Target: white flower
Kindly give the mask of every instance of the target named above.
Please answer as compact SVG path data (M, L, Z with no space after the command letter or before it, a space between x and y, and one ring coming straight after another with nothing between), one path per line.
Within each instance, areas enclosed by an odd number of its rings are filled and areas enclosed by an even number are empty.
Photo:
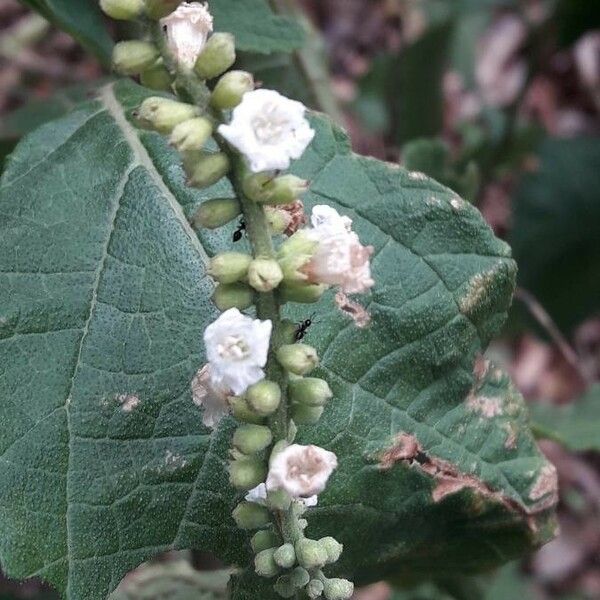
M264 321L256 320L244 315L235 307L224 312L219 318L206 328L204 335L207 356L210 366L210 380L213 387L220 389L227 388L237 395L243 394L249 386L264 378L264 373L262 369L266 363L272 327L272 322L268 320Z
M245 156L253 172L288 169L291 159L299 158L313 139L315 133L304 116L306 108L302 103L287 98L272 90L261 89L245 93L241 102L233 111L232 119L229 125L219 125L218 132Z
M265 483L262 483L248 491L245 497L246 501L258 504L264 506L267 504L267 488ZM306 507L312 507L318 505L318 497L316 494L306 498L298 498Z
M214 386L211 380L211 370L210 365L204 365L197 373L191 383L193 402L198 406L203 408L202 419L204 425L211 428L215 427L221 419L229 413L228 397L233 395L231 391L224 387Z
M208 9L207 5L196 2L183 2L174 12L161 20L161 24L166 33L168 46L178 63L190 69L193 67L207 40L208 36L213 29L213 18Z
M283 489L295 498L308 498L318 494L323 491L332 472L337 466L337 458L335 454L313 445L306 446L292 444L279 453L271 460L265 489L272 490Z
M311 240L318 242L317 249L309 262L303 269L311 282L339 286L344 293L363 293L374 285L370 269L370 258L373 252L373 246L363 246L355 232L351 230L352 220L348 217L342 216L334 209L326 205L318 205L313 208L311 219L312 228L305 231Z

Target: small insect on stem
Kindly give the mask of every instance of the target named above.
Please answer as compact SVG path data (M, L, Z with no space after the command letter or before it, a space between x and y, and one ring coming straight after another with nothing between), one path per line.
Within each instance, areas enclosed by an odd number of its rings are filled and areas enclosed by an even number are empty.
M309 318L299 323L294 336L295 341L299 341L303 339L309 327L313 324L313 320L315 313L313 313Z
M246 224L244 219L241 219L235 232L233 233L232 238L233 242L237 242L241 240L243 233L244 232L246 228Z

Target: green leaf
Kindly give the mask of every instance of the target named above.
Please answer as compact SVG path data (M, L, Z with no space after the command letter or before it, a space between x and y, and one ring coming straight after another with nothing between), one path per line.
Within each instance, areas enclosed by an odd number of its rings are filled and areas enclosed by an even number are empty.
M229 419L211 436L191 399L190 381L203 362L202 332L216 314L209 299L213 285L205 276L206 256L231 246L233 224L219 232L192 232L187 221L205 199L233 194L226 181L201 192L186 187L180 161L160 135L134 129L128 119L148 92L127 81L104 89L100 97L25 138L11 158L0 185L0 503L0 561L11 577L42 576L70 599L103 600L130 569L170 548L197 548L213 553L229 564L246 565L250 557L246 534L237 531L230 513L238 498L229 487L226 468L232 424ZM299 439L324 446L339 454L340 466L309 518L310 535L336 535L346 546L338 571L366 582L390 573L415 575L473 572L494 566L547 540L553 534L554 474L531 439L521 399L505 375L477 358L503 323L513 290L515 269L508 246L495 238L477 211L446 188L424 177L351 153L347 136L323 117L313 117L316 139L294 170L313 181L306 203L327 202L352 217L359 236L375 246L373 265L377 285L367 300L373 323L361 331L332 306L330 295L320 304L307 340L320 348L323 368L335 394L319 427L304 428ZM255 598L251 590L266 587L246 572L233 585L235 600ZM306 314L306 307L289 312L293 318Z
M600 385L594 385L580 398L572 403L561 406L537 403L531 405L532 421L541 438L546 437L559 441L572 451L579 451L600 450Z
M250 51L265 54L281 51L288 52L302 46L304 39L304 33L301 26L292 18L273 14L266 0L219 0L210 4L210 8L215 20L215 30L232 32L235 36L237 48L244 51Z
M551 139L543 143L539 151L539 168L524 177L514 201L514 222L511 240L519 269L519 284L533 293L558 324L567 331L596 311L600 294L600 247L598 235L600 228L600 204L597 199L600 186L600 140L593 138Z
M226 570L220 571L207 571L201 572L193 569L187 561L182 560L172 562L151 564L144 565L126 577L114 593L109 596L109 600L160 600L164 599L175 600L227 600L229 596L227 588L230 572Z
M108 32L103 14L100 10L97 0L20 0L25 4L38 12L52 23L70 34L81 43L84 47L95 55L105 64L110 64L113 42Z
M446 67L453 28L453 20L447 20L428 29L424 35L397 55L381 55L373 64L372 71L362 80L360 96L356 107L360 114L365 115L372 124L385 128L389 122L392 128L394 138L402 143L421 136L435 136L441 131L443 124L443 100L442 77ZM389 115L388 120L382 117L382 108L377 101L383 96Z

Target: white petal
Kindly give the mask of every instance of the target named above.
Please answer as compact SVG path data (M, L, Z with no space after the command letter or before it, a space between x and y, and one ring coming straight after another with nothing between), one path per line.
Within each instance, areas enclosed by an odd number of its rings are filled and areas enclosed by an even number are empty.
M266 483L262 483L254 488L248 491L245 497L245 501L251 502L262 505L266 505L267 493Z

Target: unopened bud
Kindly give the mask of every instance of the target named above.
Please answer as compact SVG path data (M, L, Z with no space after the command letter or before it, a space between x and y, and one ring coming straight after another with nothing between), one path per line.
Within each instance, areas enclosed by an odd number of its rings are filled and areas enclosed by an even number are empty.
M332 392L328 384L325 380L318 378L301 378L290 381L288 389L292 401L297 403L315 407L322 406L333 396Z
M237 421L242 422L256 424L261 424L264 422L264 418L253 411L244 398L238 397L234 397L229 400L233 416Z
M211 79L222 74L234 64L236 58L235 47L235 40L233 35L229 33L215 33L209 38L197 59L194 68L197 75L202 79Z
M155 20L163 18L175 10L181 2L181 0L145 0L146 7L146 11L149 17Z
M252 261L252 257L246 254L235 252L225 252L217 255L211 259L208 268L208 274L219 282L227 284L236 282L245 278L248 272L249 267Z
M275 548L271 548L259 552L255 557L255 571L260 576L270 578L278 574L279 568L274 559Z
M206 228L213 229L220 227L228 223L240 215L242 211L239 201L234 198L217 198L203 202L193 218L193 223L196 227L201 226Z
M200 189L208 187L216 183L226 175L230 169L230 161L226 154L220 152L215 153L204 153L199 159L189 178L189 185Z
M278 290L280 297L283 302L294 302L308 304L318 302L327 288L327 286L320 284L289 284L284 282L279 286Z
M251 546L255 554L256 554L264 550L278 546L280 542L276 534L269 530L261 530L254 535L251 540Z
M141 126L157 131L163 134L169 134L179 124L198 115L200 110L192 105L161 97L149 97L141 104L137 117L138 121Z
M271 233L275 235L283 234L288 228L293 220L290 212L274 207L266 205L265 208L265 214Z
M235 70L224 74L219 80L214 89L211 96L211 103L213 107L223 110L232 109L240 103L245 93L254 89L254 80L251 74L245 71Z
M277 350L276 355L278 361L285 369L297 375L306 375L318 365L319 361L316 350L311 346L304 344L292 344L282 346Z
M310 580L310 575L307 570L302 567L298 566L290 573L290 579L292 584L298 589L304 588Z
M242 452L247 455L254 454L260 452L269 446L272 442L272 431L267 427L259 425L247 424L239 427L235 432L233 438L233 445Z
M328 556L328 563L333 563L337 561L340 557L342 553L343 549L343 545L338 542L335 538L330 536L319 539L321 540L318 541L322 544L326 551Z
M248 530L257 529L266 526L270 521L270 516L268 511L265 507L255 503L249 502L241 502L234 510L232 515L236 523L239 528Z
M270 490L267 494L267 501L268 505L272 510L287 511L291 505L292 499L290 495L286 491L282 489L276 490Z
M274 559L277 565L285 569L291 568L296 562L296 557L294 547L291 543L286 543L275 550L274 555Z
M172 86L172 78L168 71L165 67L163 63L160 61L146 69L141 73L140 78L142 85L150 89L160 91L170 91Z
M352 596L354 591L354 587L353 583L347 580L333 578L335 579L325 579L324 584L324 594L327 600L349 600Z
M245 195L250 199L254 201L259 201L266 197L265 187L273 180L273 176L266 173L259 173L255 174L249 174L244 177L242 181L242 189Z
M316 407L302 404L293 404L291 411L291 416L294 422L300 425L312 425L317 423L321 417L324 411L324 407L320 406Z
M273 587L276 593L283 598L292 598L296 596L296 589L291 580L290 575L283 575L278 578Z
M104 13L113 19L118 20L133 20L140 16L144 10L145 5L143 0L100 0L100 7Z
M309 582L306 586L306 593L311 600L321 597L324 589L324 585L323 582L317 579L314 579L309 581Z
M318 247L319 243L313 239L312 239L303 231L298 231L293 235L282 243L278 252L278 258L292 257L297 255L308 256L312 256Z
M278 262L274 259L262 258L256 258L250 265L248 271L248 282L254 289L260 292L269 292L276 288L283 279L283 274Z
M287 174L277 177L264 186L264 197L255 201L273 205L283 205L290 204L296 200L308 190L309 182L296 176Z
M323 566L327 563L327 554L325 548L317 541L304 538L295 543L295 548L297 559L300 565L301 566L307 569L319 568Z
M264 379L250 386L246 392L246 399L250 407L257 413L262 416L268 416L274 413L279 407L281 400L281 389L275 382Z
M244 283L238 282L230 284L220 284L216 286L212 298L215 305L223 312L231 308L237 308L242 311L248 308L253 304L255 292L251 287Z
M158 49L152 44L148 42L132 40L117 43L113 50L112 61L113 69L118 73L124 75L137 75L154 64L159 56Z
M172 131L170 139L170 144L176 148L180 152L184 152L194 150L200 150L204 145L211 135L213 130L213 126L209 120L203 117L197 117L178 124Z
M230 482L237 488L241 490L250 490L263 482L266 476L266 468L263 462L257 458L252 458L248 457L232 461L229 466Z

